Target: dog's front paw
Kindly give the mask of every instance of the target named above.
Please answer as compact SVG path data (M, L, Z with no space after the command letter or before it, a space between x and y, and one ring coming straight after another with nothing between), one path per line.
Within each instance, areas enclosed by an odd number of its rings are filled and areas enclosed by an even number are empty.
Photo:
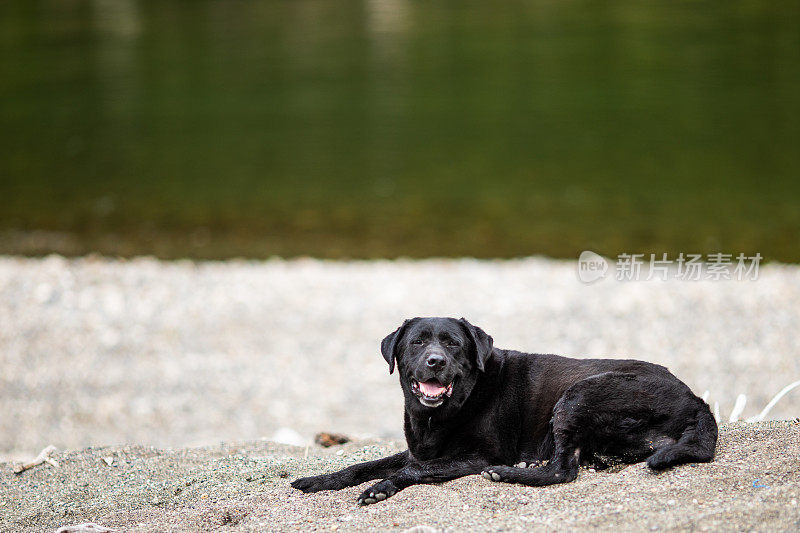
M482 477L488 480L496 482L514 482L516 472L520 467L514 467L502 465L495 466L492 466L485 469L481 472Z
M349 486L341 480L336 474L327 474L325 475L313 476L300 478L292 482L291 485L293 488L298 489L305 493L311 493L326 490L338 490Z
M358 497L358 505L367 505L376 503L394 495L398 490L392 481L385 479L375 484L366 490Z

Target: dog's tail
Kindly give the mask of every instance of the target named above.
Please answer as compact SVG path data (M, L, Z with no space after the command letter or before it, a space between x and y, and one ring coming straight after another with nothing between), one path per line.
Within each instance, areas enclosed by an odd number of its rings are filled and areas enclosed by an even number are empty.
M708 405L698 398L698 405L694 420L688 425L677 442L659 449L647 459L647 464L650 468L658 470L667 468L675 465L692 462L710 462L714 456L718 434L717 424Z

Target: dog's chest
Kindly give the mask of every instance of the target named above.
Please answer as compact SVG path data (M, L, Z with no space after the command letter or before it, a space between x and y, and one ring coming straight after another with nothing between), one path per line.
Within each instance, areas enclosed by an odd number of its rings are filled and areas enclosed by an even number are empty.
M446 429L439 425L435 424L431 418L425 419L413 419L407 420L405 430L407 442L410 451L415 458L419 460L427 460L443 456L442 452L448 448L448 437Z
M436 421L427 419L421 420L413 419L406 424L406 438L409 449L414 458L422 460L470 455L496 456L501 451L497 448L497 440L488 437L485 433L472 424L443 426L437 425Z

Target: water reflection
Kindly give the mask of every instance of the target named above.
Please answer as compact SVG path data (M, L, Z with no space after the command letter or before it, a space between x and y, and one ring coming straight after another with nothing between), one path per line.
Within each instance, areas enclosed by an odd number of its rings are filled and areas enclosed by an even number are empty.
M674 3L514 1L492 6L476 1L434 4L402 0L200 2L28 2L17 0L0 4L0 174L0 231L41 229L70 232L82 243L75 253L99 247L112 253L156 252L168 255L256 255L308 253L326 255L525 255L537 252L566 257L586 248L608 253L638 250L759 251L769 257L800 261L799 151L800 76L800 8L794 3L707 2L701 7ZM195 247L182 237L199 229L209 236ZM2 250L18 250L0 236Z

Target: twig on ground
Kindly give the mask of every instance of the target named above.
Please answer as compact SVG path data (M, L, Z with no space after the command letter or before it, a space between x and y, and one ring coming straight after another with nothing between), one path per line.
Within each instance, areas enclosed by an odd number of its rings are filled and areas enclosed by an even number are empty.
M785 387L777 394L773 398L759 414L744 420L748 423L751 423L763 421L775 405L789 392L793 389L800 386L800 380L790 384ZM747 398L745 394L739 394L732 409L729 419L730 422L738 422L747 402ZM722 419L719 407L719 402L714 402L712 412L717 423L721 423ZM708 403L710 393L707 389L701 397L704 402Z
M788 385L777 394L757 416L748 419L747 421L750 422L762 421L766 416L769 412L782 397L794 388L800 385L800 380L792 383Z
M54 445L49 445L41 451L37 457L32 461L18 466L13 470L17 475L29 469L46 462L55 467L59 466L58 462L51 458L50 456L58 450Z
M742 394L739 394L736 400L733 408L730 415L729 421L734 422L738 421L740 416L744 409L747 401L746 395Z

